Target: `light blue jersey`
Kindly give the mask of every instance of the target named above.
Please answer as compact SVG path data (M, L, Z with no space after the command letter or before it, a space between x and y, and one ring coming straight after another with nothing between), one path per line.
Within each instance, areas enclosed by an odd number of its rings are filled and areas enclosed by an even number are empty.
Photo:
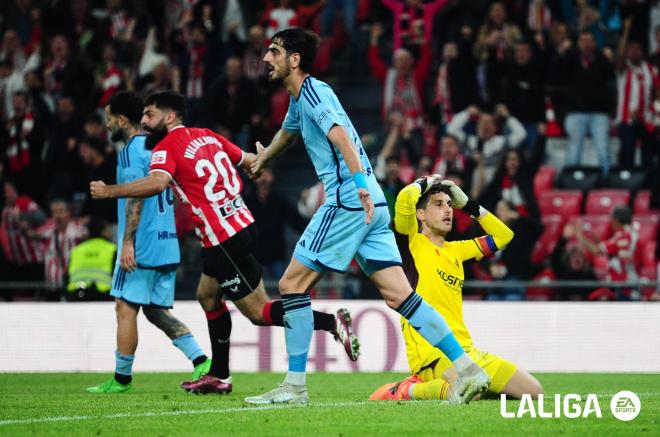
M357 190L350 171L338 149L327 138L328 133L333 126L338 125L345 128L349 137L357 148L363 168L366 174L368 188L374 203L378 206L386 204L384 195L373 173L372 167L361 143L359 136L335 94L329 85L308 75L303 83L298 100L291 97L289 107L282 128L293 133L300 134L319 178L323 182L326 195L326 205L352 210L362 210L357 193Z
M140 220L136 234L135 249L135 255L137 263L140 268L156 268L177 265L180 261L180 253L175 224L172 191L168 188L163 192L155 196L144 199ZM145 148L145 135L139 135L133 137L118 155L117 178L117 184L127 183L148 176L151 157L151 151ZM118 253L121 253L126 221L126 203L128 199L120 198L118 202Z
M344 273L354 256L368 276L380 269L402 264L393 234L389 227L390 219L384 195L373 174L372 168L356 131L333 91L327 84L308 76L303 83L298 100L291 98L287 115L282 126L285 130L302 135L305 146L319 178L323 182L326 194L326 201L316 213L298 242L294 251L294 257L305 266L316 271L332 271ZM356 147L366 174L368 188L376 208L371 225L365 225L364 213L358 197L355 183L341 153L327 138L328 131L335 125L343 126Z

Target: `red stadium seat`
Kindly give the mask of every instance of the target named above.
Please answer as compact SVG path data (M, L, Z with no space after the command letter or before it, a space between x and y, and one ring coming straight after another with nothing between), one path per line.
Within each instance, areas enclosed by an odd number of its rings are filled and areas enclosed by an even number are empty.
M288 93L285 89L281 89L281 90L274 93L271 97L271 115L270 119L272 128L275 129L279 128L284 120L287 112L290 99L290 95Z
M556 176L556 169L551 166L544 165L540 167L536 174L534 178L534 192L536 197L539 198L542 193L553 189L555 174Z
M566 219L580 214L583 195L581 191L577 190L553 190L541 193L539 197L539 207L543 216L548 215L559 215Z
M655 214L647 214L643 215L633 215L633 226L637 233L639 242L656 241L658 230L658 226L660 222L660 217Z
M604 190L594 190L590 192L587 197L585 209L585 214L609 214L613 207L620 204L629 204L630 200L630 193L628 190L612 189L608 189Z
M610 219L608 215L585 215L580 217L576 217L569 223L574 224L580 222L584 233L598 241L605 241L609 236L611 232Z
M633 206L633 210L634 214L644 214L659 213L657 210L651 209L650 204L651 193L647 189L642 191L638 191L635 197Z
M564 220L562 216L558 215L549 215L541 217L542 222L544 226L544 230L535 245L531 257L532 263L541 264L552 252L554 246L561 236Z
M527 289L525 299L533 301L546 301L553 300L555 293L555 289L547 287L531 287ZM551 268L547 268L532 279L538 281L543 281L550 282L556 279L556 276Z
M638 249L636 253L637 265L642 268L647 267L651 267L655 268L657 264L656 255L656 251L657 245L656 241L639 241L638 244Z

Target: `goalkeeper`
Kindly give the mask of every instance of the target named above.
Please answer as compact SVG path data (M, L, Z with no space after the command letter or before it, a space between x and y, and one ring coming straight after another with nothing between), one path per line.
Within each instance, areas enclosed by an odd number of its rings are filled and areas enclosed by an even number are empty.
M425 300L443 316L460 344L468 355L487 372L491 379L490 393L502 393L519 398L527 392L535 398L544 391L539 382L530 374L498 356L476 349L463 320L462 309L463 261L479 260L496 252L511 241L513 233L505 224L471 199L454 183L437 175L421 178L404 188L397 197L395 209L395 229L405 271L411 284ZM387 384L381 387L370 396L369 400L430 400L447 399L448 385L458 377L451 361L439 350L427 343L403 317L401 322L408 360L412 375L401 382ZM444 237L452 228L453 208L463 209L479 222L488 235L470 240L447 242Z

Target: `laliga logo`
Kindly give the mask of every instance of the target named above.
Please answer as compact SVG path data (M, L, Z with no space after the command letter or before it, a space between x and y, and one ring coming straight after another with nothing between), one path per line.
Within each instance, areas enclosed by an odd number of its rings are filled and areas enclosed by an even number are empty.
M522 394L517 412L507 412L506 394L501 394L500 413L503 418L521 418L527 416L534 418L568 418L589 417L592 413L598 418L603 418L597 395L588 393L583 408L581 395L576 394L568 394L563 397L559 394L554 395L554 407L546 412L544 404L544 395L540 394L535 404L530 394ZM637 417L641 409L641 402L635 393L628 391L622 391L615 394L610 403L610 409L615 418L624 421L630 421Z

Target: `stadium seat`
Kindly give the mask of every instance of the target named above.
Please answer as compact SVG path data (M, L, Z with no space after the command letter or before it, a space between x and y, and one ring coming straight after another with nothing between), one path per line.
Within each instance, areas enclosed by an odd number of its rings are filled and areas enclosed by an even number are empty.
M553 189L555 174L556 176L556 169L551 166L545 165L540 167L536 174L534 178L534 192L536 197L538 198L542 192L548 191Z
M638 234L638 242L644 242L651 241L655 242L657 238L658 226L660 222L660 217L655 214L646 214L642 215L633 215L633 226Z
M561 237L564 219L561 215L548 215L546 216L542 216L541 220L544 226L543 232L536 243L532 252L531 259L532 263L537 264L542 264L551 253L554 246Z
M539 197L539 207L543 216L550 215L559 215L566 219L580 214L583 195L581 191L575 190L553 190L541 193Z
M270 119L271 123L271 128L276 129L280 127L285 117L288 110L288 106L290 101L290 96L286 90L282 88L282 90L275 92L271 97L271 115Z
M606 186L611 188L626 189L634 192L641 189L646 179L647 175L646 171L643 169L629 169L615 168L610 170L609 174L608 174Z
M526 291L525 299L532 301L546 301L553 300L555 295L555 289L547 287L529 287ZM532 279L535 281L539 281L550 282L556 279L556 277L552 269L548 267Z
M658 214L660 212L651 208L650 206L651 192L648 190L637 191L637 193L634 200L633 209L634 214L646 214L653 213Z
M601 184L602 176L602 172L599 167L569 166L563 168L557 180L557 184L558 188L587 191L597 188Z
M641 241L641 239L638 243L637 260L637 265L641 267L655 267L657 263L656 255L657 243L656 241Z
M586 200L585 211L586 214L602 214L609 215L613 207L620 204L624 204L628 205L630 201L630 193L628 190L620 189L607 189L603 190L596 190L589 192Z
M610 219L608 215L583 215L585 216L575 217L569 223L574 224L577 220L581 223L583 232L587 235L590 236L598 241L605 241L609 236L611 232Z

